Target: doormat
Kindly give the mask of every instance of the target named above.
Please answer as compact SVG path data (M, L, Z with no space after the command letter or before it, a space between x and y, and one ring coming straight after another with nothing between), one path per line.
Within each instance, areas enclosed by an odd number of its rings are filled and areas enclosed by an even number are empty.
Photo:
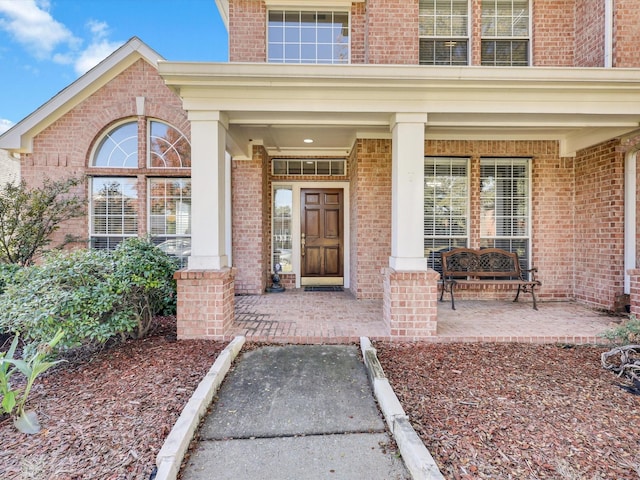
M305 286L304 289L305 292L339 292L344 291L343 286Z

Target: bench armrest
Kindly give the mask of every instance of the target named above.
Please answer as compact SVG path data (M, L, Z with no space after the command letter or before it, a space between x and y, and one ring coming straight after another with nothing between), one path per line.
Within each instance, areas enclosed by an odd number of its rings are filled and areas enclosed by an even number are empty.
M530 280L532 281L536 281L535 274L536 274L538 270L537 267L532 267L534 268L526 269L522 270L523 273L530 273Z

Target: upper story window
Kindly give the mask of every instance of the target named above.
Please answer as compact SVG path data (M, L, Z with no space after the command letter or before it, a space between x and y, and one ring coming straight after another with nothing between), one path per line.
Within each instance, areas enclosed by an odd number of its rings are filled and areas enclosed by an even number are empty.
M425 65L468 65L469 27L468 0L420 0L419 4L420 64Z
M275 63L306 63L329 64L346 64L350 62L349 47L349 13L338 11L288 11L270 10L268 14L268 61Z
M495 66L529 66L529 27L530 21L529 0L482 0L482 26L481 61L482 65Z

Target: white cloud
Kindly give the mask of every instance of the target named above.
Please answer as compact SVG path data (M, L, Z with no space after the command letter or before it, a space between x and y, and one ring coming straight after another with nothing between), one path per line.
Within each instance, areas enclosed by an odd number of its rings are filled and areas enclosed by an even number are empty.
M88 47L83 50L77 57L74 62L74 66L76 73L80 75L91 69L115 50L122 45L123 42L114 42L108 40L109 28L107 23L94 20L90 20L86 25L92 36L92 40Z
M0 27L8 32L16 41L23 45L38 59L45 59L50 58L54 50L62 45L73 49L80 45L81 40L75 37L67 27L53 18L49 12L49 2L41 0L0 0Z
M110 42L106 40L104 40L97 42L93 42L74 60L74 67L77 74L82 75L108 56L115 50L122 45L122 42Z
M10 129L14 124L9 120L0 118L0 134L1 134Z
M94 20L89 20L86 25L91 39L87 47L82 48L83 40L75 35L62 23L53 18L49 11L50 5L49 0L0 0L0 28L8 32L14 40L21 44L35 57L41 60L46 59L62 65L73 65L75 72L80 76L96 65L124 43L108 40L109 27L107 23Z

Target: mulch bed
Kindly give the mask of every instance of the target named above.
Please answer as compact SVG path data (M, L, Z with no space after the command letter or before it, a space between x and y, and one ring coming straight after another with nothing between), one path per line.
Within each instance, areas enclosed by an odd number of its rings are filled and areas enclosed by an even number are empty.
M157 453L191 395L226 344L209 341L175 341L175 319L169 319L148 338L128 341L93 353L82 352L39 378L32 391L28 405L37 411L43 429L37 435L25 435L17 431L8 417L0 417L0 479L45 479L49 480L86 479L114 480L119 479L149 479L154 468Z
M447 479L467 480L472 479L640 479L640 398L618 387L620 379L600 366L600 355L607 348L517 344L418 344L375 343L380 361L408 416ZM209 341L175 341L175 319L168 318L149 338L110 346L98 352L82 352L37 380L29 405L37 411L44 429L38 434L29 436L16 432L9 418L0 416L0 479L79 479L149 479L155 464L155 457L193 391L226 344ZM248 343L243 350L256 347Z
M600 354L609 349L590 346L571 347L556 345L503 344L406 344L376 343L380 361L411 422L447 479L640 479L640 397L620 388L621 380L600 366Z

